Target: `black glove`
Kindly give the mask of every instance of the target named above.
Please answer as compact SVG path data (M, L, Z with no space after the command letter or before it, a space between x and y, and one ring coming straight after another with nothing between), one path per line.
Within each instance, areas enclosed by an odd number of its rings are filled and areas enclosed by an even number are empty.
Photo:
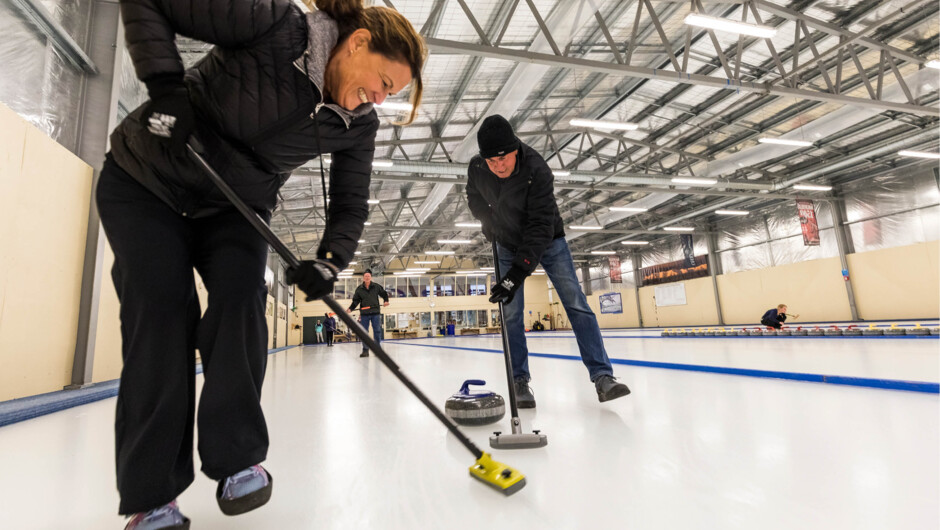
M179 156L185 155L185 146L188 139L193 130L195 122L194 111L190 101L188 91L180 75L168 75L153 78L146 83L151 100L143 115L144 123L151 134L164 139L168 142L172 152Z
M289 284L296 284L306 295L306 301L311 301L332 293L339 269L330 262L322 259L304 260L297 268L291 267L286 272L286 279Z
M525 270L513 265L510 269L498 284L494 285L491 290L490 303L500 303L507 304L511 302L515 293L523 284L525 279L529 275Z

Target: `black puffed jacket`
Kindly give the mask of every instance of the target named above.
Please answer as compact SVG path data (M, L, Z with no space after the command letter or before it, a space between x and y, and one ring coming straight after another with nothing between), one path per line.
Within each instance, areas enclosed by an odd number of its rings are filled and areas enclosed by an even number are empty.
M484 159L477 155L469 162L467 191L468 203L472 213L489 230L493 232L498 243L515 253L513 264L530 273L536 268L544 251L553 240L565 235L562 220L554 197L553 174L543 158L533 149L522 142L517 158L516 168L509 177L502 179L490 171Z
M305 13L289 0L120 0L127 47L140 80L184 74L183 64L174 40L178 34L215 45L207 55L185 73L185 81L198 120L193 134L204 148L204 156L248 205L257 210L272 210L276 205L277 191L295 169L322 153L332 153L329 180L330 228L317 253L322 258L331 250L335 264L342 269L352 258L368 214L367 200L378 120L371 104L365 104L350 112L334 104L325 104L321 95L325 65L338 40L337 23L323 12ZM171 154L163 141L148 133L141 121L147 102L127 116L111 135L111 154L116 163L181 215L204 218L231 207L225 198L189 159ZM314 118L318 121L321 150L318 146Z

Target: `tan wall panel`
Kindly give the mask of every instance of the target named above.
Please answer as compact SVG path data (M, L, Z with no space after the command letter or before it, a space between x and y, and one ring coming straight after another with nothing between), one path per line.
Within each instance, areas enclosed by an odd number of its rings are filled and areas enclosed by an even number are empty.
M640 287L639 291L644 323L645 327L663 327L689 325L718 325L718 317L711 277L705 277L684 281L687 301L686 305L658 307L655 304L655 286Z
M934 241L925 243L866 252L847 256L859 317L866 320L889 319L939 318L940 314L940 242Z
M76 335L87 220L92 180L92 168L4 106L0 105L0 210L0 246L3 250L0 261L0 401L59 390L70 382Z
M841 266L839 258L829 258L718 276L719 294L726 323L733 325L758 324L760 318L765 311L782 303L787 304L790 312L801 315L799 319L787 322L797 324L801 322L851 320L851 315L845 286L841 274Z

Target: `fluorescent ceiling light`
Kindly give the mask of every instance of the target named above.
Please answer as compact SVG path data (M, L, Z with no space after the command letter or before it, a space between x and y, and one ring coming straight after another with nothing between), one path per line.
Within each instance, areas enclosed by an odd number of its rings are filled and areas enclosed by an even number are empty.
M406 268L405 271L408 272L426 272L430 270L429 268Z
M349 265L356 265L359 263L356 261L351 261L350 260Z
M367 202L367 204L379 204L380 202L380 200L376 199L368 199Z
M447 251L442 250L440 251L427 251L423 254L430 255L451 255L456 254L454 253L456 252L447 250Z
M569 228L573 230L600 230L604 227L596 226L595 226L573 225L570 225Z
M744 216L749 214L749 211L739 210L729 210L719 209L715 211L716 214L723 215Z
M717 183L716 179L699 178L691 177L678 177L670 179L672 183L680 184L701 185L713 185Z
M609 207L609 211L630 212L644 212L648 211L648 208L634 207L628 207Z
M936 69L940 69L940 60L931 60L924 64L927 67Z
M386 100L383 103L374 105L375 107L388 110L411 111L413 107L413 105L409 103L390 101Z
M398 276L414 277L418 277L423 276L423 273L417 272L410 272L401 271L397 272L393 272L393 275Z
M365 243L365 240L364 239L360 239L359 238L358 243Z
M545 275L545 272L533 272L532 275Z
M797 190L812 191L829 191L833 188L831 186L815 185L801 184L797 184L792 187Z
M478 222L477 223L471 222L464 222L460 223L456 223L455 225L456 227L469 228L481 228L482 224Z
M438 264L441 262L437 261L415 261L412 263L419 264Z
M764 38L770 38L774 37L777 31L775 28L730 20L722 18L692 13L688 15L684 20L685 24L722 31Z
M557 170L553 170L553 175L559 177L567 177L571 175L571 171Z
M360 251L355 251L354 254L356 255L360 255L363 253Z
M898 156L912 157L934 159L940 159L940 153L936 153L919 151L903 150L898 152Z
M495 271L495 267L480 267L481 270L486 271Z
M475 270L463 270L461 271L456 271L456 274L479 275L485 275L486 273L485 271Z
M664 230L669 231L694 231L694 227L664 227Z
M469 244L473 242L470 240L462 239L440 239L436 241L440 244Z
M759 138L759 143L774 144L804 147L812 145L812 142L800 140L792 140L780 138L765 137L763 138Z
M614 251L592 250L594 251L591 251L591 254L600 255L612 255L617 253Z
M383 168L393 167L394 163L391 161L379 160L375 160L371 163L373 167L385 167Z
M625 240L620 242L622 243L620 244L629 245L646 245L650 243L648 241L630 240Z
M370 226L373 224L370 222L366 221L365 223L364 221L364 226Z
M626 122L618 122L598 120L582 119L575 118L570 120L570 125L577 127L586 127L609 130L635 130L639 128L638 124Z

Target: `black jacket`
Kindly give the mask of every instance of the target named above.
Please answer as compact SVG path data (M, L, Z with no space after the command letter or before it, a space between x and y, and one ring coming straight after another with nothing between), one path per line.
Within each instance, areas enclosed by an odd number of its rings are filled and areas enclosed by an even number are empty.
M523 143L517 156L516 170L508 177L503 180L490 171L485 161L478 154L472 158L469 165L467 190L468 204L474 216L479 219L486 229L493 232L497 242L515 253L513 264L530 273L536 268L544 251L553 240L565 235L562 220L555 200L553 186L553 173L544 160L534 149Z
M358 304L362 307L360 314L365 315L379 314L382 306L379 300L379 296L388 303L389 297L384 287L375 282L371 282L369 288L366 288L364 283L360 284L355 291L349 309L354 310Z
M765 312L761 319L761 323L768 322L779 322L783 323L786 319L786 313L778 313L778 309L774 308Z
M183 65L174 40L178 34L216 45L184 76L198 120L194 134L205 149L205 157L248 205L261 211L275 208L278 188L288 179L290 172L319 155L313 119L317 115L323 153L332 153L330 172L330 221L329 240L335 264L342 269L351 259L368 213L367 201L375 138L380 121L369 103L351 112L333 104L320 105L324 63L338 40L337 24L323 12L305 14L289 0L120 0L127 46L140 80L183 73ZM205 217L229 207L225 198L188 158L174 156L140 122L146 103L126 117L111 136L111 153L116 163L176 211L191 217ZM322 243L317 255L323 258L326 250Z

